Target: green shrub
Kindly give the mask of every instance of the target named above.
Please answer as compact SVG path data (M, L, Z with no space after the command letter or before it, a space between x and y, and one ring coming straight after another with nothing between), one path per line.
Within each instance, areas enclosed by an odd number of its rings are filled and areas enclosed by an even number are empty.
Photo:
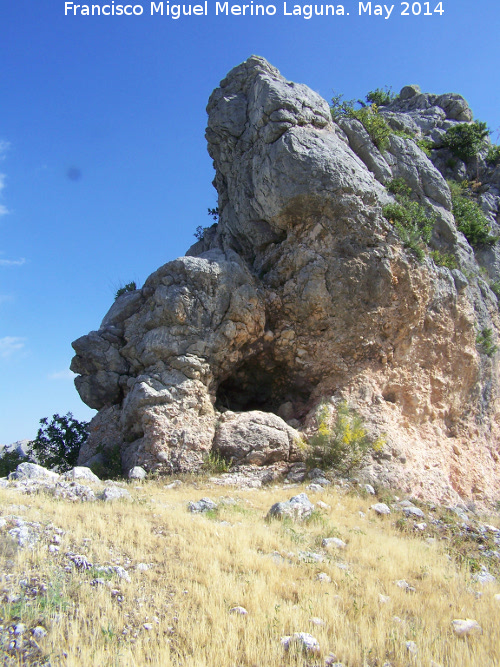
M374 439L369 436L360 416L343 401L338 407L334 424L330 425L330 411L328 405L324 403L319 406L316 417L318 428L317 432L308 439L309 453L307 464L312 467L333 468L341 474L348 476L356 469L360 467L370 451L380 451L385 444L383 438Z
M214 474L223 473L229 472L231 465L231 461L229 461L222 455L218 452L212 450L205 456L202 467L204 471Z
M454 181L448 181L452 198L452 209L455 219L457 227L464 235L471 245L475 246L495 243L499 238L490 234L491 229L488 221L477 202L473 198L473 194L467 183L460 184Z
M137 287L136 283L137 282L133 281L118 289L115 294L115 300L122 295L128 292L136 291Z
M439 266L445 267L451 270L458 268L458 264L456 259L454 255L450 253L442 253L437 250L430 253L430 254L436 265Z
M121 458L121 448L120 443L111 447L105 447L104 445L100 445L96 448L96 452L100 457L101 460L95 462L90 465L91 470L101 479L118 479L123 476L123 472Z
M389 138L392 132L389 126L382 116L378 112L378 107L375 103L369 106L363 106L359 109L354 108L356 103L354 100L342 101L343 95L338 93L332 99L332 103L330 107L332 118L336 121L343 117L346 118L353 118L359 121L363 126L376 146L382 151L387 149L389 145Z
M386 150L389 146L389 138L393 132L383 117L379 114L377 105L374 104L368 107L364 107L358 110L352 110L351 117L357 119L363 126L370 136L374 144L382 151Z
M476 338L476 343L477 345L483 353L490 357L494 355L498 348L493 341L493 331L489 328L483 328Z
M370 91L366 96L366 102L370 104L374 104L378 106L386 106L397 99L398 96L394 93L393 94L392 88L385 86L384 89L378 88L373 91Z
M473 123L462 123L454 126L448 129L443 140L443 145L448 148L458 158L466 162L470 161L476 157L485 144L485 139L490 135L485 122L476 121Z
M498 299L500 299L500 281L494 281L490 286L491 289Z
M500 145L490 145L486 157L486 161L491 164L495 165L500 163Z
M334 93L331 101L330 110L334 122L342 117L349 117L354 110L355 100L343 100L343 94L339 93Z
M425 207L410 198L412 191L406 184L403 179L395 179L387 185L387 189L396 195L396 202L388 204L383 207L383 215L393 225L405 247L412 251L421 262L425 255L425 246L430 240L435 222L435 215L427 211Z
M431 150L435 148L435 144L432 140L427 137L420 137L422 138L416 140L416 142L415 142L420 149L429 157L431 156Z
M40 426L35 440L31 441L29 446L33 454L33 458L42 466L60 472L64 472L71 469L76 465L80 449L88 437L88 422L80 422L73 418L72 412L68 412L64 417L54 414L50 423L47 418L40 419Z
M395 195L401 195L411 197L412 191L411 187L408 185L404 179L400 177L392 180L386 185L388 191Z

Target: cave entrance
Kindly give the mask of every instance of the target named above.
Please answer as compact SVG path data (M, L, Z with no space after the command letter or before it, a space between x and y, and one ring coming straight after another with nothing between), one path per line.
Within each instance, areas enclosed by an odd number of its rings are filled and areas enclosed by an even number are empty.
M259 358L245 361L227 378L217 388L215 408L219 409L224 408L237 412L256 410L278 414L281 406L288 403L289 418L301 419L307 413L307 406L313 387L305 379L291 373L286 365Z

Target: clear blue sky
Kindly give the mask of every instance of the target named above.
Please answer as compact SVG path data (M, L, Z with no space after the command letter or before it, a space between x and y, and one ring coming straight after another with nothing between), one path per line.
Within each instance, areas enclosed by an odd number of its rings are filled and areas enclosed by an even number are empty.
M444 0L444 15L402 17L400 3L395 4L391 17L358 16L358 2L344 1L346 16L305 18L283 15L283 2L277 2L275 17L215 16L215 0L208 0L209 15L185 17L150 16L150 2L143 2L144 15L131 17L65 16L63 0L0 0L0 85L0 304L0 444L35 436L40 418L70 411L81 420L94 414L80 401L68 369L72 354L71 341L97 327L112 302L115 288L134 279L140 285L155 268L184 253L191 244L197 225L208 225L207 208L216 205L216 193L212 186L213 170L204 139L207 97L228 71L253 53L264 56L290 80L305 83L329 100L334 89L356 99L375 87L392 86L396 92L405 84L418 83L425 92L459 92L467 98L477 117L494 129L500 125L500 60L499 56L500 6L496 0Z

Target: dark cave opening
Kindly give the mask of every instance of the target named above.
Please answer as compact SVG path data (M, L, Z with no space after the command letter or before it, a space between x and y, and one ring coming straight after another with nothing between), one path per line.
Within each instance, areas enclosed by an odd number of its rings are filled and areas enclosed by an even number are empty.
M278 414L281 406L288 404L288 418L300 419L305 416L313 386L310 382L296 374L292 374L286 365L260 358L247 360L242 364L227 378L217 388L215 408L220 409L224 408L237 412L256 410Z

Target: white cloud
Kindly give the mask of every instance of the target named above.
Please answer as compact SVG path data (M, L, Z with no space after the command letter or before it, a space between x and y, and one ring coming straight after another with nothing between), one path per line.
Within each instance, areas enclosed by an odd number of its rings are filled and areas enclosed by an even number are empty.
M4 140L0 140L0 159L4 159L5 155L10 147L10 143Z
M50 373L48 377L51 380L73 380L76 376L76 374L71 371L72 370L66 369L61 371Z
M0 258L0 266L20 266L25 264L26 263L26 259L25 258L21 258L17 260L13 260L3 259ZM0 209L1 211L1 207L0 205Z
M25 346L25 338L7 336L0 339L0 358L7 359L11 357Z

